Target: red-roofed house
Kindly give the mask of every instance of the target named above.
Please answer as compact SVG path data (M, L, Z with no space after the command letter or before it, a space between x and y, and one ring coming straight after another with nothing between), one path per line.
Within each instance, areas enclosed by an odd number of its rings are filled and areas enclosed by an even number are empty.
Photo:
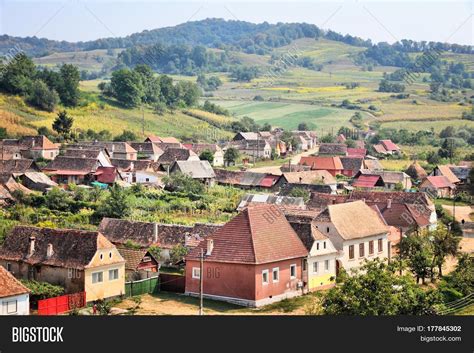
M435 196L440 197L452 197L454 193L455 185L451 183L447 177L443 176L427 176L421 183L419 187L420 191L423 191Z
M327 170L332 176L336 176L338 174L342 174L344 168L341 161L339 157L331 157L309 156L302 156L299 163L301 165L311 166L311 170Z
M355 157L365 157L367 150L364 148L349 148L348 146L347 150L348 156Z
M385 185L380 175L368 175L362 174L353 182L352 186L358 188L367 188L384 187Z
M390 155L395 154L399 154L400 152L400 148L394 143L390 140L380 140L379 144L373 146L375 151L379 154Z
M199 294L201 272L200 267L200 257L203 253L203 292L205 297L246 306L257 307L302 294L303 262L309 253L283 214L275 210L273 205L260 205L247 208L217 231L200 242L198 246L190 251L186 258L186 294L195 296Z

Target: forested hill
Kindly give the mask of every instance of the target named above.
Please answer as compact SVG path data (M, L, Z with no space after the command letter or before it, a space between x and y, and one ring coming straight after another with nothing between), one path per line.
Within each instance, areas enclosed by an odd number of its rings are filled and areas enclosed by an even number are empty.
M342 35L333 31L325 31L313 24L301 23L284 23L270 24L266 22L258 24L242 21L228 21L221 19L207 19L199 21L187 22L176 26L143 31L125 37L113 38L105 38L92 41L74 43L63 41L55 41L42 38L31 37L23 38L4 35L0 37L0 54L4 55L13 48L19 48L29 55L34 56L42 56L57 52L64 52L103 49L130 48L141 45L150 45L158 43L165 43L169 45L188 45L192 46L201 45L212 48L229 49L252 54L267 54L274 48L285 46L298 38L323 38L346 43L354 46L369 47L373 45L371 41L348 35ZM432 42L417 42L409 40L403 40L390 46L398 51L407 52L418 52L432 48L459 53L474 53L472 46Z

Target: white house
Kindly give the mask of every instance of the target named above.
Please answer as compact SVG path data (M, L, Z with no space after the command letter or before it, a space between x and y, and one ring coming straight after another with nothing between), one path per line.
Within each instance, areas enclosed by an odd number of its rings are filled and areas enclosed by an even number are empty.
M0 266L0 315L29 315L29 289L27 288L20 282L8 271L4 267Z
M357 201L340 204L329 205L325 211L324 211L315 218L314 223L321 233L329 238L334 245L335 249L339 251L339 255L336 264L336 272L341 266L347 271L358 268L363 265L365 260L372 260L376 258L385 259L390 257L388 242L389 229L376 207L371 207L362 201Z

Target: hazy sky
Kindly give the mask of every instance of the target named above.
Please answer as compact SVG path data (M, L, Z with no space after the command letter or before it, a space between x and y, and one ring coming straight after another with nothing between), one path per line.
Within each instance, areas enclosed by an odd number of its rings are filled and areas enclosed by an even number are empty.
M190 0L184 1L148 0L135 1L127 0L118 1L110 0L60 0L42 1L0 0L0 33L18 36L36 36L59 40L82 41L114 36L123 36L144 30L176 25L191 20L198 20L212 17L243 20L257 23L265 21L272 23L281 22L305 22L315 24L325 29L331 29L344 34L348 33L377 41L393 42L405 38L419 40L450 42L473 45L473 17L474 1L425 0L411 1L406 0L394 1L377 0L367 1L350 0L346 1L323 1L311 0L280 2L261 0L257 2L245 0L235 2Z

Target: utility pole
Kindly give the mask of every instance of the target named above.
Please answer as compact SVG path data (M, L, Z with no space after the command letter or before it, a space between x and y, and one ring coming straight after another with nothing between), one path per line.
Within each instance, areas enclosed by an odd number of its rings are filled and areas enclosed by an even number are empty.
M199 315L203 316L203 271L204 264L203 262L204 258L204 254L203 249L201 249L200 258L200 300Z
M145 122L144 111L143 102L141 103L142 119L142 134L144 138L145 136Z

